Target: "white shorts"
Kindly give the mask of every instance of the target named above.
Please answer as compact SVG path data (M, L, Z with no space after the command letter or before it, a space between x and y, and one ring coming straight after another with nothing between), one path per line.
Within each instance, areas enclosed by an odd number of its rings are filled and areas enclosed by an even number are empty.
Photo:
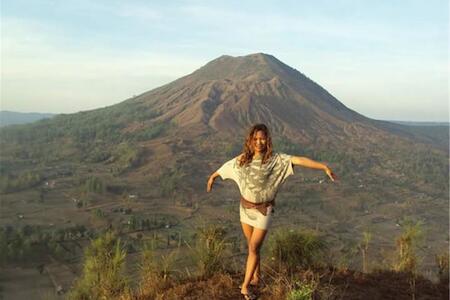
M273 207L268 205L267 209L267 213L265 217L261 212L254 208L251 208L247 209L242 206L242 204L240 204L240 222L244 223L259 229L267 230L271 223L273 211Z

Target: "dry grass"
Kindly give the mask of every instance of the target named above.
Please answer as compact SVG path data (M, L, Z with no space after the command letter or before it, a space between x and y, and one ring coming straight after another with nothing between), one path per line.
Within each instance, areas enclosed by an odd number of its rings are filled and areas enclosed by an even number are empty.
M195 247L190 247L197 263L199 275L204 277L208 277L216 273L224 270L225 265L226 241L225 237L226 233L225 229L221 227L213 225L207 225L199 228L197 232L198 236Z
M175 262L178 255L178 251L172 251L167 255L163 255L157 259L154 255L154 251L150 245L146 245L141 254L141 261L139 267L140 277L140 281L137 293L137 299L155 299L166 289L171 287L175 284L174 271Z
M449 285L449 253L447 250L445 253L436 256L436 260L438 267L438 274L440 283L444 284Z
M287 231L283 234L275 235L278 250L288 247L290 256L282 256L284 260L288 259L289 264L283 264L262 262L262 284L258 290L259 299L315 300L320 299L338 300L347 299L375 300L380 299L404 300L417 299L448 299L448 282L434 283L411 271L381 270L368 273L358 272L346 269L338 269L314 263L315 255L308 258L315 250L320 249L316 236L305 236L301 233ZM143 249L139 266L140 276L138 286L133 291L125 284L119 291L108 283L116 281L122 283L125 278L113 276L107 283L88 287L101 296L107 295L108 299L138 300L163 299L240 299L239 285L242 281L244 264L239 264L239 273L227 272L223 266L224 262L236 260L231 257L224 256L224 247L225 231L213 226L200 229L197 238L198 243L206 254L198 257L199 269L193 274L188 271L181 277L182 271L175 269L178 255L176 251L163 256L156 256L150 245ZM109 249L110 257L115 257L115 270L120 271L123 252L113 238L109 235L94 241L87 253L90 258L102 256L102 249ZM442 275L448 268L448 256L443 255L437 259ZM215 259L212 264L210 258L220 258L220 265ZM412 231L406 231L406 237L410 237ZM410 241L403 235L401 241ZM97 289L103 286L111 290ZM74 299L89 299L80 297ZM82 292L89 292L85 288ZM104 267L110 266L105 263Z
M292 272L299 268L307 268L322 265L325 259L324 252L326 245L323 239L313 232L304 230L287 230L283 229L277 231L271 235L269 242L269 248L270 256L273 261L274 266L280 271L285 270Z

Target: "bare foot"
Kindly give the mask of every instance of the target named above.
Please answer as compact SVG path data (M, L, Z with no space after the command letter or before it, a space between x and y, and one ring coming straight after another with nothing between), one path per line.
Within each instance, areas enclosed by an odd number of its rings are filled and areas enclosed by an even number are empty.
M247 300L255 300L257 298L256 295L247 288L242 288L241 290L241 294L244 299Z
M258 286L260 279L257 277L253 277L251 281L250 280L250 285L254 286Z

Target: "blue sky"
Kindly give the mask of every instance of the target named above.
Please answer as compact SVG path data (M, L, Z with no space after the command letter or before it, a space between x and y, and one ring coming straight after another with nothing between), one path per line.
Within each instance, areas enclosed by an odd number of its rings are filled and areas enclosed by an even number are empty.
M448 1L343 1L99 1L29 1L1 1L1 109L28 112L68 113L111 105L169 82L192 72L213 59L224 54L238 56L259 52L269 53L308 76L326 89L347 106L369 117L379 119L429 121L447 121L449 113L448 94L448 55L449 13Z

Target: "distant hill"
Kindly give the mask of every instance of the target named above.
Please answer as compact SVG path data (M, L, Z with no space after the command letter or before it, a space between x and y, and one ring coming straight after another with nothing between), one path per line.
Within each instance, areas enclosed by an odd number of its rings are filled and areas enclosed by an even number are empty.
M9 111L0 111L0 127L11 125L20 124L25 124L34 122L39 120L44 119L52 118L56 114L44 113L25 113Z
M425 122L403 121L387 121L389 122L398 124L403 125L403 129L405 132L409 132L412 136L421 137L422 139L426 139L442 149L449 149L449 144L450 122Z
M386 120L386 121L399 124L401 125L416 126L450 126L450 122L426 122L408 121L400 121L390 120Z

